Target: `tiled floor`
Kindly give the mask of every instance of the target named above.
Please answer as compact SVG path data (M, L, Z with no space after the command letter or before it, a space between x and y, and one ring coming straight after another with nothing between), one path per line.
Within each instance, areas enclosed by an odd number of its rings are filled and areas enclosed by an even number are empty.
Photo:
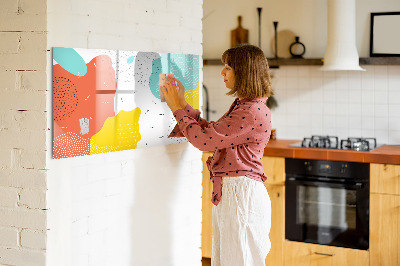
M202 266L211 266L211 259L209 258L204 258L203 256L202 261Z

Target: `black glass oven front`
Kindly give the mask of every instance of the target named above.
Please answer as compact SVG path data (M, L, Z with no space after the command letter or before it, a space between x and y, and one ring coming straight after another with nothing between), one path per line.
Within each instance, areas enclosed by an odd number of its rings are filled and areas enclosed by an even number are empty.
M286 171L285 235L288 240L368 250L369 245L369 164L362 163L331 161L294 159L286 159L285 167Z

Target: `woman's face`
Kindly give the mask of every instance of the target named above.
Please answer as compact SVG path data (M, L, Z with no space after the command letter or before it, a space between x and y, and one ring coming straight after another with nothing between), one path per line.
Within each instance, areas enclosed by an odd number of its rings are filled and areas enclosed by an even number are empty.
M228 65L226 63L223 69L222 68L221 75L223 76L225 85L227 88L232 89L234 88L235 81L235 77L233 69Z

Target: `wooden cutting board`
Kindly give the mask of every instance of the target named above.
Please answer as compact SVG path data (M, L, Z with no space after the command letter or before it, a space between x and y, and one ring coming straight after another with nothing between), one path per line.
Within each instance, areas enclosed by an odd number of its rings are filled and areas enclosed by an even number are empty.
M241 26L242 17L240 16L238 16L238 27L235 29L231 31L231 48L235 47L239 44L241 44L248 43L249 37L249 31Z

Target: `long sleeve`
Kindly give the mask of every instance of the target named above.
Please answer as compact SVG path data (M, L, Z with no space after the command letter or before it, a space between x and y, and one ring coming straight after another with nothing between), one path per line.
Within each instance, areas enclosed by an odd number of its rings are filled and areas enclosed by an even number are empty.
M174 116L178 123L176 130L182 137L186 137L191 144L202 151L214 151L214 155L207 160L207 167L210 172L210 178L213 184L212 202L215 206L220 202L222 194L221 183L223 177L232 176L245 176L263 182L267 179L261 162L265 146L267 145L269 139L271 127L271 122L270 111L266 105L267 97L254 99L236 99L232 104L230 108L220 119L215 122L209 122L199 117L200 112L188 106L184 109L180 109L174 112Z
M206 120L200 117L200 111L191 107L189 104L187 104L184 110L185 114L192 118L196 121L203 127L208 126L209 122ZM185 137L180 130L178 123L171 132L169 136L167 137Z
M183 109L175 111L174 115L178 123L180 131L188 140L194 146L202 151L208 151L218 149L222 149L239 145L249 142L254 141L251 131L255 132L255 127L257 122L254 116L248 108L237 108L216 122L208 123L207 125L203 124L187 114ZM259 126L263 127L262 122Z

